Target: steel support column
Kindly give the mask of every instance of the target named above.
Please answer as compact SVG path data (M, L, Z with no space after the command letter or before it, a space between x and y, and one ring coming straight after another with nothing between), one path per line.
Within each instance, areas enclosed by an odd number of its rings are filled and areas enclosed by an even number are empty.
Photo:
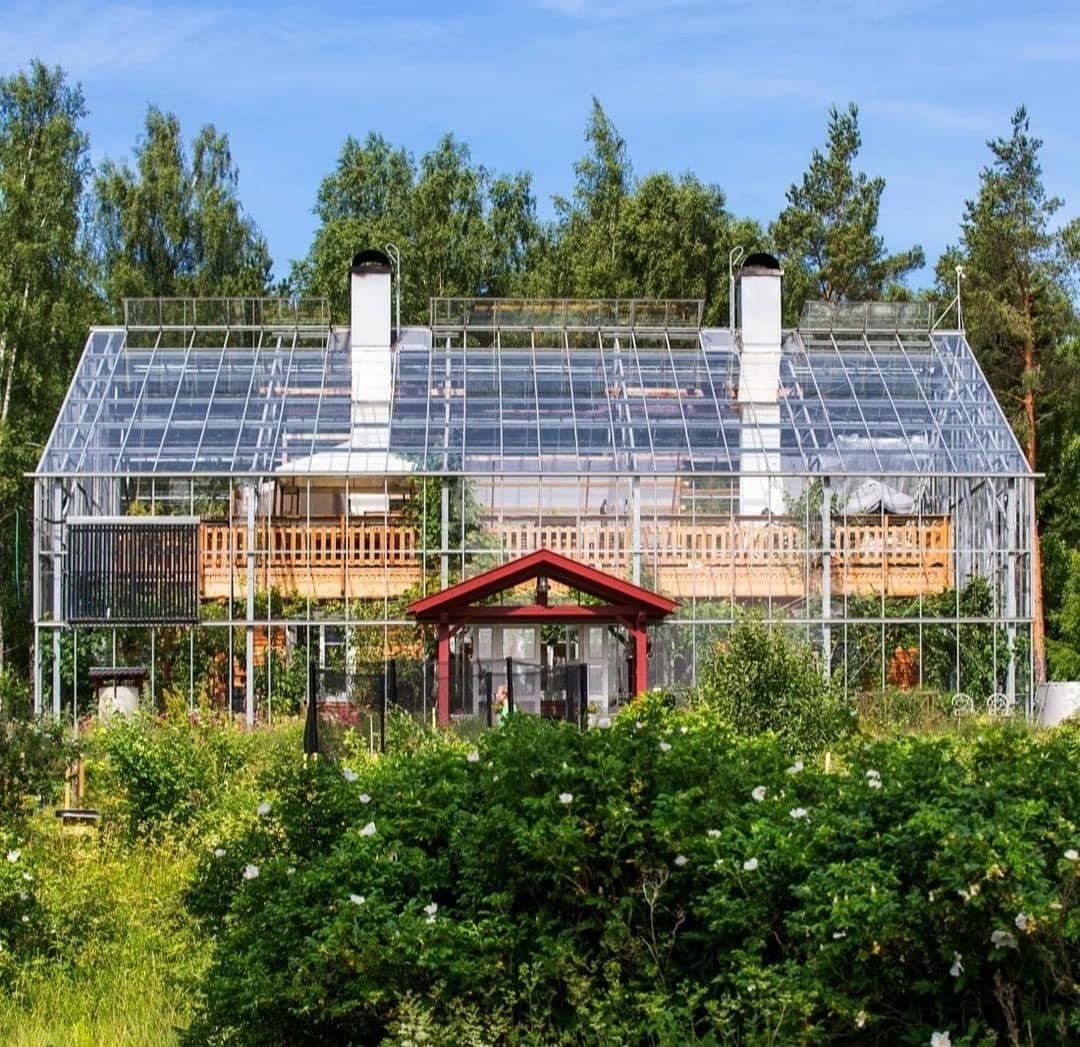
M256 568L255 556L256 536L257 485L252 484L247 486L246 565L247 569L246 588L247 593L245 639L246 643L245 658L245 683L246 687L245 716L247 727L253 727L255 718L255 676L254 653L255 578Z

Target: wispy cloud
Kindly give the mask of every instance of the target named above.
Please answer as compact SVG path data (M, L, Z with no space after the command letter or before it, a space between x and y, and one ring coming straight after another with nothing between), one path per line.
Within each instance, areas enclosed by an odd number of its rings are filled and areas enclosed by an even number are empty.
M121 73L165 61L182 52L221 24L225 16L223 9L203 5L155 6L120 3L88 3L75 1L53 5L18 3L8 11L4 27L0 27L0 67L23 67L31 58L38 57L49 64L59 64L76 77L103 72Z

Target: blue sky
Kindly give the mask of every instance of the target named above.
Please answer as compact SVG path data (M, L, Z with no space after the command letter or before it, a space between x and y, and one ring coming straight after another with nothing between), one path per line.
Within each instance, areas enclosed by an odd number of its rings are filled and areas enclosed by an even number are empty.
M955 239L964 200L974 194L989 137L1006 133L1014 106L1025 102L1041 138L1046 186L1066 200L1063 217L1080 214L1080 3L981 3L898 0L799 3L792 0L534 0L445 4L415 0L291 4L240 0L180 2L0 2L0 72L10 73L35 56L63 66L85 89L94 159L128 157L149 102L176 113L189 137L206 121L229 133L239 169L242 201L267 235L279 276L307 249L315 224L311 209L320 179L332 169L345 137L375 130L419 155L450 130L470 144L474 158L495 171L531 170L541 215L550 215L550 196L569 191L592 95L597 96L627 141L637 173L690 170L723 188L732 211L767 222L783 207L785 190L803 171L812 148L823 143L828 105L856 101L861 111L863 170L887 178L880 229L893 249L921 242L931 263Z

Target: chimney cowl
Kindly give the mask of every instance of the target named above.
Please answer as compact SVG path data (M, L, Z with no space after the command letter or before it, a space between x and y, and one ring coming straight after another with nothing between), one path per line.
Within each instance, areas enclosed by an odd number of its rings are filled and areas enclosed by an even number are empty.
M755 252L746 257L740 269L740 275L777 275L782 276L782 270L779 260L774 256L765 252Z
M350 269L350 274L370 272L392 272L393 266L390 258L382 251L375 249L367 249L359 251L353 258Z

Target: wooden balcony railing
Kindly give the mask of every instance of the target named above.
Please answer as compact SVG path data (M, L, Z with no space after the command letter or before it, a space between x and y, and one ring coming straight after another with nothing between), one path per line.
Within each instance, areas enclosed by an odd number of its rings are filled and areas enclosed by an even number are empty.
M821 592L823 555L819 540L789 520L732 517L693 525L680 520L641 524L642 565L648 583L674 598L795 598ZM256 529L254 564L257 588L320 599L396 596L420 581L421 559L414 530L400 523L385 524L337 519L302 522L261 520ZM829 556L833 595L931 596L952 585L951 527L948 516L878 518L863 522L833 522ZM511 559L543 547L614 573L627 573L632 565L633 538L629 527L597 521L582 523L493 522L487 529L492 552ZM246 527L205 521L200 528L201 593L205 598L244 597L249 557ZM437 554L429 553L429 567L437 566Z

